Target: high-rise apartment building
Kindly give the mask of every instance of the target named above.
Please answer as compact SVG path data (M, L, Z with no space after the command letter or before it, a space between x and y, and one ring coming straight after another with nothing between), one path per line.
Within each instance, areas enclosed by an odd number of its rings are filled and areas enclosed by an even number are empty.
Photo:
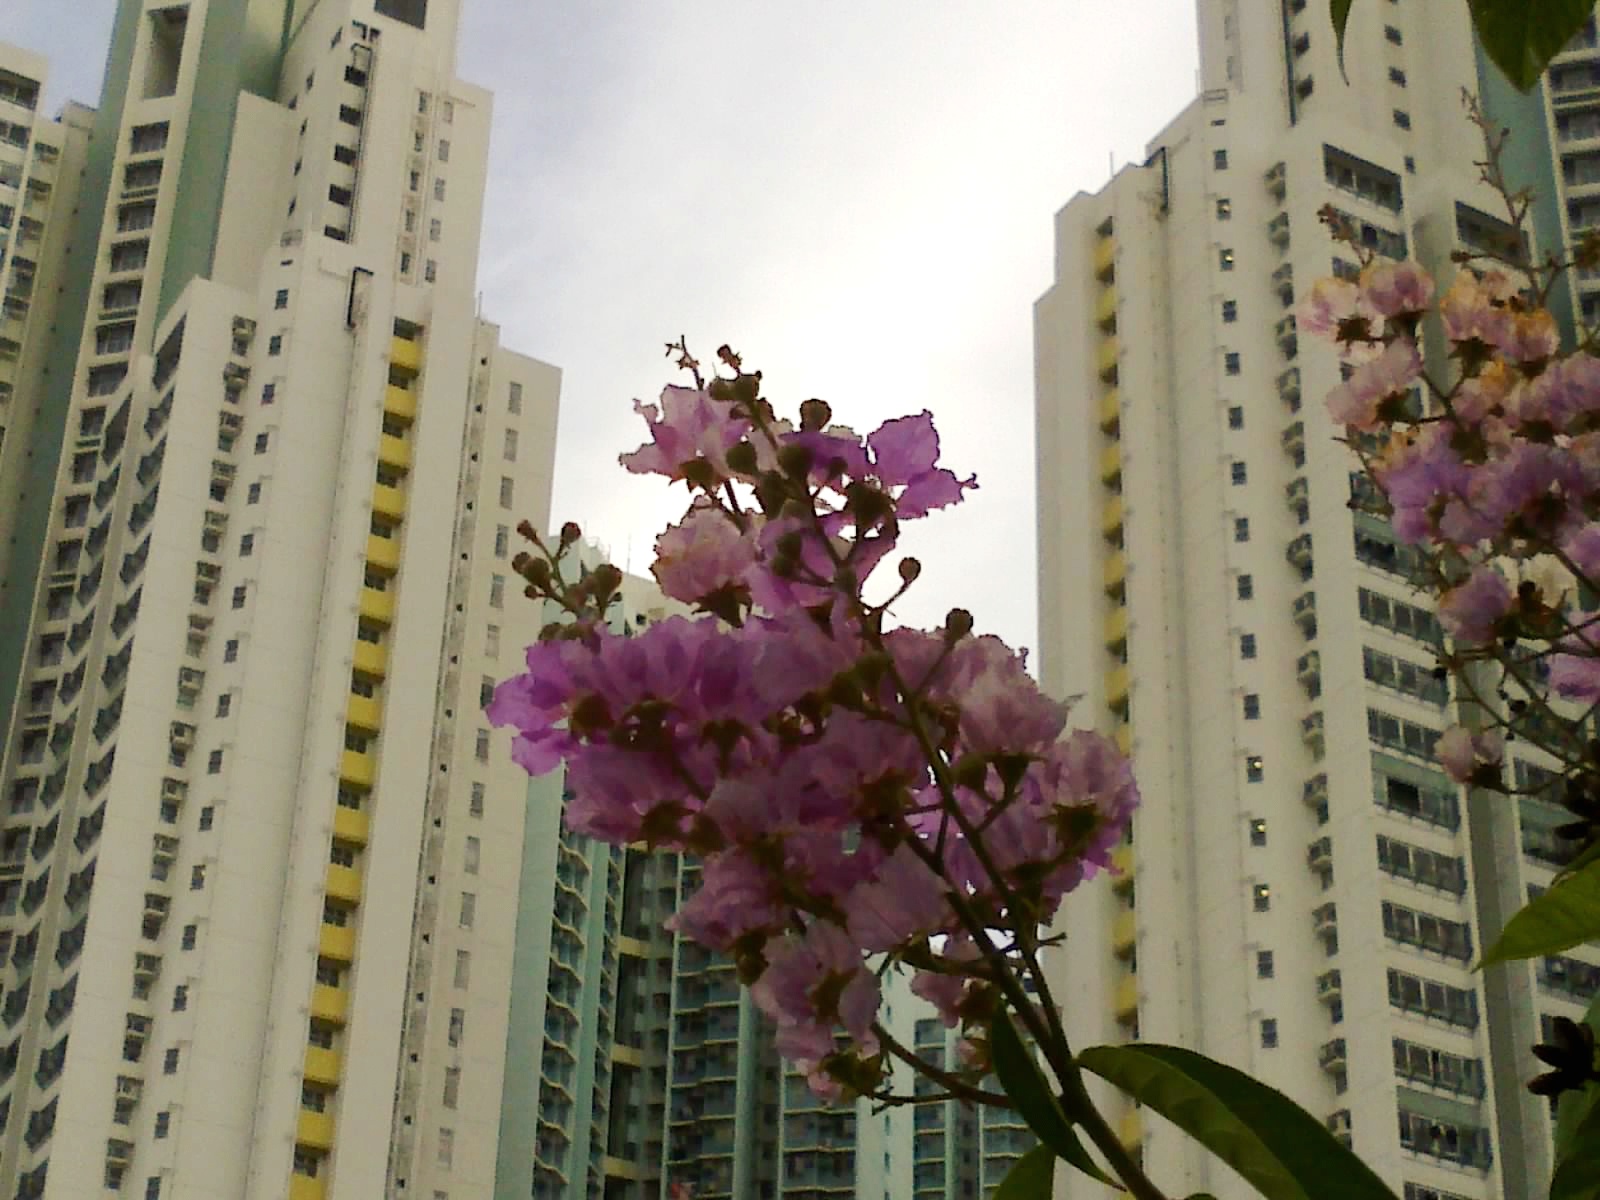
M479 712L490 684L511 673L537 622L509 566L517 517L546 521L559 373L500 347L498 328L478 319L474 281L488 142L490 97L453 76L457 0L121 0L99 111L69 109L60 127L35 119L38 66L7 51L0 66L0 212L7 216L0 412L6 424L0 511L12 549L0 598L1 805L0 1195L273 1198L492 1196L522 864L526 782ZM52 332L33 331L58 289Z
M1289 0L1266 6L1201 0L1201 95L1152 141L1148 158L1057 214L1055 282L1035 307L1041 646L1044 681L1055 694L1086 693L1079 710L1129 747L1145 798L1116 883L1069 897L1064 920L1072 944L1058 959L1069 1027L1079 1045L1137 1037L1188 1046L1249 1071L1321 1117L1408 1200L1481 1200L1539 1195L1549 1170L1549 1110L1521 1086L1538 1070L1529 1049L1550 1016L1579 1014L1600 983L1593 950L1476 973L1471 965L1507 916L1571 853L1550 832L1560 810L1539 799L1465 793L1440 772L1432 748L1455 711L1447 686L1431 674L1441 630L1413 586L1413 559L1386 524L1348 507L1367 493L1321 399L1340 381L1333 351L1297 337L1294 304L1317 277L1354 272L1356 258L1318 223L1325 204L1344 215L1365 247L1392 257L1416 256L1448 280L1450 254L1506 235L1502 205L1477 177L1482 142L1462 111L1461 89L1481 92L1496 118L1511 124L1521 173L1565 178L1568 190L1541 218L1540 238L1567 237L1591 168L1571 154L1553 172L1549 147L1584 149L1562 71L1594 52L1582 40L1559 62L1546 95L1517 101L1477 55L1464 9L1383 2L1354 6L1342 80L1324 6ZM1242 1195L1238 1180L1180 1133L1127 1108L1121 1132L1166 1188ZM1518 781L1539 778L1536 753L1516 750Z

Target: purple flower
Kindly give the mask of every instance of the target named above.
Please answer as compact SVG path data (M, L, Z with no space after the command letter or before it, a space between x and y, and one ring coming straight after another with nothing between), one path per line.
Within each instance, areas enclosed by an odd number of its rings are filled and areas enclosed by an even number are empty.
M843 901L850 935L864 951L874 953L887 952L947 926L953 919L946 895L946 884L905 845L883 862L873 878L852 888Z
M1443 733L1436 744L1435 753L1446 774L1457 783L1469 783L1482 771L1498 768L1503 758L1504 740L1501 734L1495 731L1472 732L1461 726L1454 726Z
M1362 300L1385 317L1408 316L1426 311L1434 295L1434 282L1421 266L1414 262L1395 262L1380 259L1375 260L1362 271L1360 281Z
M684 479L686 467L697 459L706 459L719 480L728 476L726 452L747 434L750 428L749 421L734 418L730 404L716 402L705 392L678 386L668 386L661 392L660 407L635 401L634 409L646 420L652 439L634 451L621 455L619 460L629 472L663 475L673 481Z
M1327 406L1335 421L1364 431L1377 428L1381 403L1391 397L1405 395L1422 372L1422 360L1415 344L1408 336L1394 339L1377 357L1358 365L1350 378L1328 395Z
M888 489L903 487L896 500L896 513L902 520L920 517L935 509L958 503L964 491L978 486L974 477L962 482L953 472L937 466L940 444L931 413L924 411L920 414L887 420L866 439L874 457L874 469L881 484Z
M1493 567L1479 566L1473 570L1467 581L1445 593L1437 604L1439 621L1455 639L1465 645L1481 645L1494 639L1497 626L1511 610L1514 595L1506 579Z
M706 503L696 503L679 524L670 527L658 536L655 545L657 557L651 569L664 594L674 599L693 604L720 590L740 585L756 559L755 537L738 529L731 518Z

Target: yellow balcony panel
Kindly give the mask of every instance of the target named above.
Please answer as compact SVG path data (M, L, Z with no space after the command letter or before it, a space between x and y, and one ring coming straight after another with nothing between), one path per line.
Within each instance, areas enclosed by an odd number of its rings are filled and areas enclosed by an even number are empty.
M1126 958L1134 951L1137 941L1137 920L1135 912L1130 910L1120 913L1114 920L1112 930L1112 950L1119 958Z
M335 808L333 827L334 838L359 845L365 845L369 839L370 825L369 817L365 811L340 805Z
M288 1200L325 1200L326 1193L323 1179L297 1174L291 1174L288 1195Z
M1103 588L1108 593L1115 593L1120 592L1125 582L1126 574L1126 560L1124 555L1119 551L1107 557L1103 569Z
M611 1048L611 1055L613 1063L619 1063L637 1067L642 1065L642 1052L637 1048L620 1043L616 1043Z
M1118 605L1108 611L1104 620L1103 632L1105 645L1114 651L1119 649L1126 643L1128 634L1128 612L1125 606Z
M1131 755L1131 728L1125 719L1116 732L1115 741L1120 752L1125 756Z
M350 963L354 960L355 931L353 927L332 925L324 923L319 931L318 956L338 962Z
M1111 277L1113 273L1116 248L1116 243L1114 238L1107 237L1100 239L1095 248L1093 262L1094 270L1096 277L1103 280Z
M649 952L649 944L645 940L620 933L617 938L617 949L619 953L641 958L648 956Z
M634 1180L643 1179L643 1174L638 1164L632 1161L619 1158L609 1154L603 1157L604 1172L607 1177Z
M353 666L355 670L372 677L381 679L386 675L387 655L385 648L381 644L357 640L353 652Z
M400 556L398 539L381 537L374 534L368 534L366 550L366 559L369 566L389 575L398 572Z
M343 1026L347 1018L348 1006L348 992L345 988L323 984L314 985L310 1008L310 1017Z
M1128 891L1133 885L1136 869L1136 863L1134 847L1123 843L1112 852L1112 867L1118 873L1113 878L1113 886L1117 891Z
M374 513L390 518L394 522L400 521L405 514L406 498L405 494L400 488L383 484L376 484L373 489L372 508Z
M1134 1149L1142 1142L1144 1134L1141 1117L1137 1110L1130 1110L1121 1118L1118 1128L1118 1137L1123 1146L1130 1150Z
M340 1082L342 1067L341 1056L337 1050L308 1045L305 1058L303 1076L305 1081L326 1086L335 1086Z
M1113 709L1122 707L1128 700L1130 684L1129 673L1126 666L1118 666L1106 676L1106 702Z
M411 451L409 442L400 437L386 434L380 436L378 461L398 471L409 471L411 463Z
M1137 1016L1139 997L1138 980L1136 976L1130 975L1123 979L1117 987L1113 1005L1115 1014L1119 1022L1130 1024Z
M379 590L365 586L360 593L359 612L361 617L385 626L392 624L394 605L394 600L391 592Z
M1102 482L1108 485L1115 483L1121 477L1122 469L1122 459L1120 446L1115 444L1104 447L1100 459L1100 475Z
M346 750L342 752L339 774L340 781L370 790L375 779L375 762L373 756L361 751Z
M391 338L390 366L414 375L420 372L422 358L421 353L421 344L416 341L397 337Z
M348 725L367 732L377 732L381 727L381 710L379 702L375 698L352 695L348 697L346 718Z
M1111 388L1101 396L1099 408L1099 424L1102 431L1108 434L1114 434L1118 429L1120 422L1120 392L1115 388Z
M414 421L416 413L416 391L394 385L390 385L386 388L384 400L384 410L386 414L408 422Z
M1117 372L1119 355L1119 344L1115 335L1102 338L1097 355L1097 366L1100 377L1105 380L1109 381L1115 378Z
M362 877L359 869L337 864L330 864L327 873L325 891L329 898L339 900L351 905L359 904L362 893Z
M1120 496L1113 495L1107 501L1102 510L1102 535L1109 540L1117 540L1121 538L1125 512L1124 502Z
M1097 322L1104 328L1112 324L1115 320L1118 302L1117 292L1115 286L1107 286L1101 290L1097 299L1095 313Z
M331 1114L302 1109L299 1114L295 1139L297 1144L321 1150L329 1150L333 1145L334 1124Z

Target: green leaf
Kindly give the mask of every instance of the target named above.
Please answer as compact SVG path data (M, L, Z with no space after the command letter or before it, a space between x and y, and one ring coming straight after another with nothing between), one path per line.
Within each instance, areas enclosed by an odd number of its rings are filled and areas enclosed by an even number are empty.
M1052 1200L1055 1157L1048 1146L1041 1144L1034 1147L1016 1161L993 1194L991 1200Z
M1397 1200L1382 1180L1324 1127L1323 1123L1281 1093L1232 1068L1182 1048L1152 1044L1092 1047L1079 1054L1076 1061L1174 1123L1228 1164L1268 1200Z
M1593 0L1467 0L1479 40L1487 55L1515 87L1525 93L1534 88L1549 62L1579 31L1593 11Z
M1556 1164L1548 1200L1593 1200L1600 1192L1600 1084L1590 1083L1580 1091L1563 1093L1558 1102L1555 1147ZM1584 1021L1600 1036L1600 996L1589 1007Z
M1118 1186L1095 1163L1082 1144L1052 1090L1032 1051L1023 1043L1005 1010L1001 1007L991 1024L990 1039L995 1074L1005 1092L1034 1133L1049 1150L1083 1173L1111 1186Z
M1344 60L1344 47L1346 31L1353 0L1330 0L1330 16L1336 39L1337 64L1346 84L1349 83Z
M1600 937L1600 861L1557 883L1512 916L1499 937L1483 958L1480 968L1515 959L1523 959L1551 954Z

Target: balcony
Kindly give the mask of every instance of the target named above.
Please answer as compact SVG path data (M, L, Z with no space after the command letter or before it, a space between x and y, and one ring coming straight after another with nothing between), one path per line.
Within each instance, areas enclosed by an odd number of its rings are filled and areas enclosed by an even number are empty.
M1321 758L1325 750L1323 712L1317 711L1309 714L1301 720L1301 739L1316 758Z
M1342 999L1342 983L1341 972L1337 969L1332 969L1322 974L1317 981L1317 996L1319 1001L1325 1004L1331 1004Z
M1295 421L1286 428L1281 436L1281 443L1283 451L1292 457L1302 455L1305 449L1304 427L1303 422Z
M1343 1074L1346 1068L1346 1044L1344 1038L1336 1038L1325 1043L1319 1048L1318 1061L1321 1069L1332 1074Z
M302 1109L298 1117L295 1139L297 1144L323 1150L329 1150L333 1144L334 1126L331 1114Z
M1290 564L1305 570L1313 566L1312 537L1310 533L1304 533L1299 535L1290 542L1286 548L1286 559Z
M416 413L416 391L389 384L385 390L383 410L386 414L408 423L414 422Z
M1116 1018L1120 1023L1132 1025L1137 1018L1139 996L1138 977L1130 975L1120 981L1115 991L1113 1007Z
M345 749L342 753L339 774L340 781L370 790L375 779L375 761L370 754Z
M1119 712L1126 708L1128 702L1130 685L1128 668L1124 665L1115 668L1106 675L1106 700L1108 707L1114 711Z
M360 594L358 610L360 617L381 626L388 627L393 623L394 599L390 592L364 586Z
M1309 807L1316 808L1328 802L1328 782L1326 774L1320 773L1305 781L1302 792L1302 800Z
M349 726L368 733L375 733L381 729L381 706L378 699L353 694L347 699L346 721Z
M354 959L355 930L351 927L330 925L325 923L321 926L318 945L318 956L340 963L351 963Z
M370 677L380 679L385 678L387 665L387 652L383 645L357 640L353 650L352 666L355 670Z
M1115 443L1104 448L1100 458L1100 477L1103 484L1110 486L1117 484L1120 479L1122 471L1122 459L1120 446Z
M1293 266L1290 262L1281 263L1271 274L1271 285L1278 293L1280 301L1286 308L1294 303L1294 279Z
M1126 608L1120 605L1108 611L1104 620L1103 632L1106 648L1114 653L1119 653L1126 644L1128 632L1128 614Z
M1286 195L1286 164L1280 161L1267 170L1264 174L1264 182L1269 194L1280 200L1284 199Z
M1332 870L1331 847L1331 837L1324 836L1310 843L1307 850L1307 865L1314 872L1321 874Z
M397 337L391 339L390 360L390 367L412 376L420 373L421 361L421 345L418 341Z
M1288 247L1290 238L1290 221L1288 212L1280 212L1268 223L1267 232L1270 240L1281 249Z
M312 1018L343 1026L347 1018L348 1002L347 989L318 983L313 990L310 1007L310 1014Z
M1119 913L1113 922L1111 942L1113 952L1117 957L1125 959L1132 955L1137 945L1137 914L1130 910Z
M1295 358L1298 351L1296 317L1290 313L1275 324L1275 338L1280 351L1286 358L1291 359Z
M1314 934L1319 937L1327 937L1337 935L1337 925L1336 904L1330 902L1319 907L1312 913Z
M399 522L405 516L405 494L398 488L381 484L374 485L372 501L372 509L375 514L389 518L391 522Z
M334 863L329 865L326 877L325 893L328 898L341 901L350 906L359 904L362 892L362 877L359 869Z
M380 436L378 455L378 461L395 470L403 472L409 471L411 463L411 452L409 443L403 438L387 434Z
M384 538L369 533L366 549L366 557L368 565L390 575L398 572L400 557L398 540L392 537Z
M1107 286L1101 290L1097 299L1095 311L1096 322L1102 330L1109 332L1115 330L1118 301L1118 295L1114 286Z
M333 826L333 834L335 838L358 845L365 845L369 839L370 829L370 819L364 810L350 808L342 804L335 807Z
M1320 651L1312 650L1301 656L1296 663L1297 678L1310 697L1315 698L1320 695L1321 689L1320 666Z
M1308 481L1303 475L1291 481L1285 488L1286 505L1292 512L1298 512L1306 508L1309 503L1309 486Z
M308 1045L304 1063L303 1079L308 1082L329 1086L338 1084L341 1076L342 1064L340 1053L334 1049Z
M1293 618L1307 638L1314 637L1317 631L1317 617L1315 593L1308 591L1296 598L1293 604L1292 613Z
M1094 276L1105 283L1113 278L1116 247L1115 238L1106 237L1099 240L1094 250L1093 261Z
M1136 872L1136 861L1133 845L1122 844L1116 847L1112 856L1112 869L1118 873L1112 878L1112 887L1119 892L1125 892L1133 888Z
M1116 380L1118 370L1119 344L1115 335L1102 338L1097 355L1097 370L1101 379L1109 383Z
M1120 550L1106 558L1103 569L1103 590L1109 594L1120 594L1124 586L1126 577L1126 558Z
M1124 515L1124 504L1122 498L1114 495L1108 499L1102 510L1101 533L1108 541L1116 542L1121 540Z
M1114 387L1104 392L1101 397L1099 408L1099 426L1102 432L1110 436L1116 436L1120 423L1120 392Z

